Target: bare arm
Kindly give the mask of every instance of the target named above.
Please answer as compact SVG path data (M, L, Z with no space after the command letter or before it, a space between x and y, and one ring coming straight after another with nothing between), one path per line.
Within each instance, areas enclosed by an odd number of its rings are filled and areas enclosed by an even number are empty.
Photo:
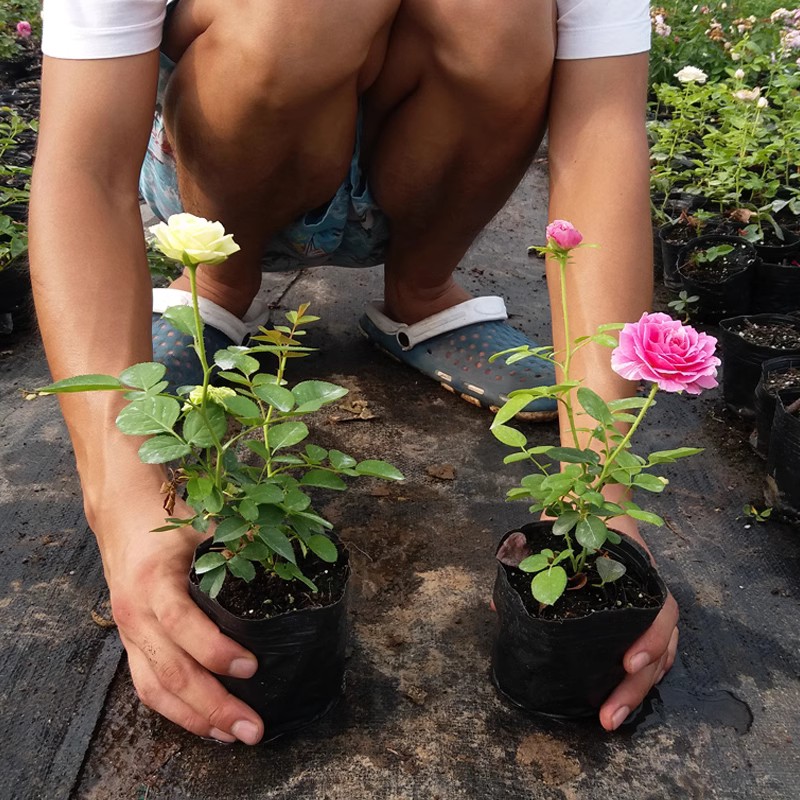
M150 331L150 287L138 202L138 178L154 110L158 64L157 51L138 56L94 61L44 60L40 138L32 189L30 255L35 301L49 363L55 380L82 373L118 374L129 365L153 358ZM87 516L99 543L115 616L138 693L147 705L196 734L232 741L237 738L252 744L263 735L263 724L247 706L229 694L207 670L243 677L251 676L256 666L253 656L221 633L187 596L186 577L199 535L191 530L157 535L149 531L164 523L160 497L163 467L141 465L137 453L140 441L119 433L114 423L123 399L114 392L63 395L60 401L75 449Z
M651 306L653 282L649 191L649 158L645 127L648 57L646 53L631 56L556 62L550 120L550 176L551 186L549 219L569 219L583 234L585 240L600 247L578 249L566 276L571 338L593 334L601 323L635 321ZM624 661L629 675L605 703L599 716L605 728L614 729L636 705L672 665L677 647L677 605L671 596L651 629L629 649ZM636 387L611 370L609 348L591 344L579 351L571 367L572 377L582 380L606 400L633 395ZM548 264L548 280L552 309L560 309L559 275L555 264ZM556 351L563 350L565 341L560 315L557 310L552 323ZM624 518L613 526L644 543L631 519ZM568 426L564 413L560 420L563 437Z

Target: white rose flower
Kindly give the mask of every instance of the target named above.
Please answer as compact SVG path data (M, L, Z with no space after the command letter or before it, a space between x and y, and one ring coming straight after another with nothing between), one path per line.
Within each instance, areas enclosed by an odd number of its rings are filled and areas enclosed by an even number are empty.
M701 84L705 83L707 79L707 74L698 68L691 66L686 66L674 74L682 84L691 83L695 82Z
M744 79L745 75L745 71L740 68L735 71L734 75L735 79L740 80Z
M221 263L241 248L234 242L231 234L226 235L223 225L219 222L212 222L188 213L182 213L170 216L167 223L160 223L150 228L158 247L166 256L182 263L215 265Z
M768 107L769 104L767 99L764 97L760 97L757 102L757 107L761 109Z
M761 94L761 87L756 87L751 90L743 89L733 92L733 96L738 100L745 102L752 102L757 100Z
M775 23L781 21L787 20L792 14L785 8L779 8L773 12L770 16L771 22Z
M738 54L740 53L733 51L735 52L731 52L731 59L734 61L739 61L741 58L741 54Z

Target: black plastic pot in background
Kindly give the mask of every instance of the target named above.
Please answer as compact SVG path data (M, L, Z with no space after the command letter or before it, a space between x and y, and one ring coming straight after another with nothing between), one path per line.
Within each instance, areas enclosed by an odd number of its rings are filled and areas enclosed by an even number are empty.
M508 570L512 569L499 562L493 597L499 624L492 657L492 677L500 695L527 711L555 717L578 718L593 715L624 677L623 656L630 646L653 622L661 609L622 608L595 612L585 617L562 620L538 619L527 613L520 595L509 581ZM660 597L662 606L668 591L642 548L625 538L619 545L609 545L605 548L618 560L625 563L629 574L638 577L647 592ZM552 526L552 522L535 522L517 529L530 539L535 531ZM497 548L511 535L513 531L504 536Z
M771 375L784 372L791 368L800 368L800 355L774 358L764 361L761 366L761 374L754 393L754 403L756 419L756 433L754 445L756 450L762 457L767 458L769 451L769 445L778 391L768 391L766 385ZM789 389L786 396L790 396L793 390ZM800 396L800 387L796 391Z
M765 495L768 504L775 509L783 516L795 522L800 521L800 418L797 413L791 414L786 411L798 397L794 392L780 393L775 409L767 466L767 487Z
M249 620L234 615L204 593L193 581L189 580L190 595L196 603L219 628L222 633L239 643L255 655L258 661L258 671L249 679L216 676L225 687L257 712L264 721L265 731L263 742L300 729L323 717L335 704L343 692L348 628L347 611L350 572L349 555L344 545L337 541L340 559L345 559L347 576L344 594L337 602L323 607L289 612L269 619ZM208 551L212 543L210 539L197 547L196 558Z
M773 264L790 264L795 257L800 257L800 237L787 229L783 229L784 238L784 243L779 245L770 245L755 243L755 247L758 257L763 261Z
M761 376L762 365L765 361L783 356L800 355L800 350L783 350L750 343L738 334L748 322L767 324L780 323L788 326L800 332L800 320L789 315L767 314L738 316L720 321L723 368L723 394L726 404L736 413L746 417L752 417L755 413L755 390Z
M679 290L681 287L681 280L677 270L678 256L680 252L687 243L674 243L668 240L669 233L675 229L678 223L670 222L658 229L658 241L660 246L661 258L661 262L663 270L663 280L666 287L672 290ZM697 237L693 237L689 243L695 241Z
M31 282L26 258L21 256L0 271L0 335L7 335L16 330L23 329L30 325L33 315L33 305L31 297Z
M791 313L800 310L800 266L761 262L756 265L753 292L752 313Z
M681 249L678 258L678 271L683 289L690 295L694 295L699 298L695 306L690 309L691 318L696 321L717 322L724 318L750 313L751 291L755 265L757 261L754 246L740 237L717 235L710 235L697 238ZM735 250L725 258L730 259L737 250L741 268L719 281L710 281L694 277L693 272L688 266L688 260L693 252L720 245L731 245Z

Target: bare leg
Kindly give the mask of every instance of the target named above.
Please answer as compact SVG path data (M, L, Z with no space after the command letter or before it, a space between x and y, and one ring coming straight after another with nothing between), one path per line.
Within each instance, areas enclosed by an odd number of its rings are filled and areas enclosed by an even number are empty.
M398 321L412 323L470 297L452 278L454 270L476 236L507 200L532 160L545 128L555 48L555 3L516 0L499 4L492 0L404 0L392 31L384 69L367 96L367 140L371 145L370 180L378 201L391 220L391 239L385 274L385 296L388 314Z

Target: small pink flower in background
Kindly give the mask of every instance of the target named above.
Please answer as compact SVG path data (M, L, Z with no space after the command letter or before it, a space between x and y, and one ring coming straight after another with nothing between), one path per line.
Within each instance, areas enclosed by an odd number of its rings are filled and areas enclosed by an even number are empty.
M29 38L32 33L32 28L31 24L27 21L22 20L18 22L16 26L16 31L17 35L21 38Z
M612 351L611 364L615 372L629 380L642 380L656 383L660 389L669 392L685 391L694 395L700 394L702 390L717 387L717 368L721 362L715 355L716 339L662 313L644 313L638 322L625 324L619 335L619 346Z
M570 222L562 220L555 220L546 226L546 235L548 242L552 240L556 245L564 250L568 250L578 246L583 239L582 235Z

